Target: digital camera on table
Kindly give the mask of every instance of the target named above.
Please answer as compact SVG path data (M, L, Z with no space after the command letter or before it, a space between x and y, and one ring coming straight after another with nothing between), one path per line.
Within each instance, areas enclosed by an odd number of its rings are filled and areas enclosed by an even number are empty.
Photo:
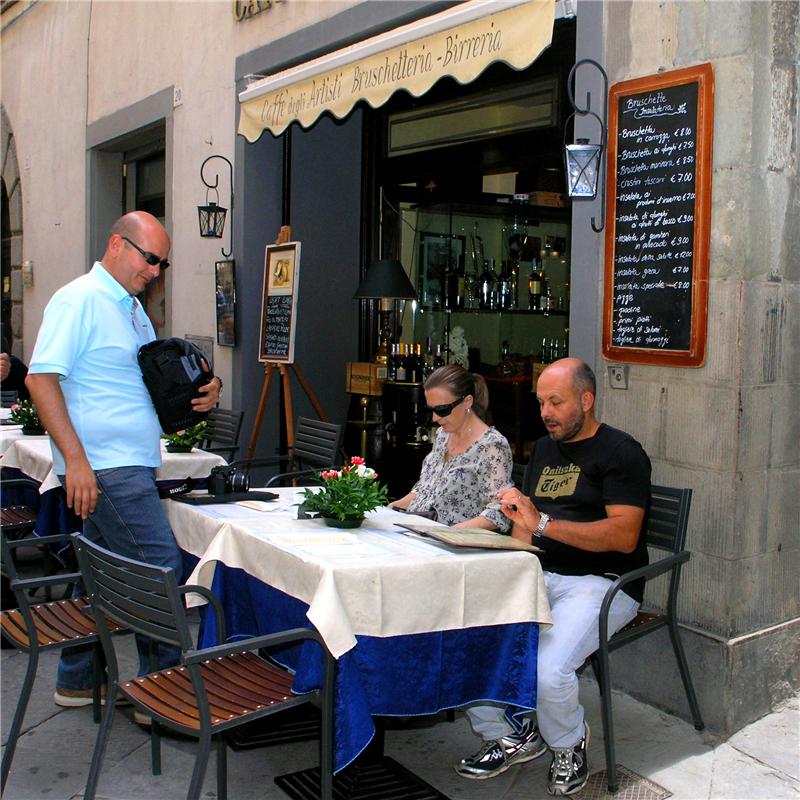
M212 469L208 478L208 493L214 495L223 495L238 492L245 492L249 491L250 485L250 475L242 469L234 465L220 465Z

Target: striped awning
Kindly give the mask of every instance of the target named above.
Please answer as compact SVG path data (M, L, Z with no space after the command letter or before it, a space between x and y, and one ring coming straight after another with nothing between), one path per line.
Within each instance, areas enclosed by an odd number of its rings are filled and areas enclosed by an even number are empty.
M279 136L294 120L307 129L326 111L341 119L349 113L357 102L364 100L374 108L380 107L397 91L402 89L417 97L422 95L442 77L449 76L464 84L469 83L495 62L503 62L518 70L528 67L551 42L555 10L555 0L469 0L448 10L400 27L257 81L239 94L241 110L238 132L253 142L266 130Z

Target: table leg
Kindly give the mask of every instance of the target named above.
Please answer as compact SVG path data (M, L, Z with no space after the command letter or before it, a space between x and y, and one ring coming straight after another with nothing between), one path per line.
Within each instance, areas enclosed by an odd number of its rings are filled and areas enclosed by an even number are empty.
M352 800L366 800L379 797L383 800L449 800L446 796L399 763L384 754L385 728L382 718L374 718L376 729L375 736L368 746L354 762L334 776L334 797ZM319 767L308 769L276 777L274 782L293 800L318 800L320 794Z

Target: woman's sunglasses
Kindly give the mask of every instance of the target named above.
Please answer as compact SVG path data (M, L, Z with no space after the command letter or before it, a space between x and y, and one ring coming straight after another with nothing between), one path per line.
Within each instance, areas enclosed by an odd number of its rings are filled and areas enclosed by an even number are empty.
M462 403L465 397L461 397L449 403L433 406L427 406L428 410L439 417L445 417L449 416L455 407Z
M161 259L155 254L144 250L128 238L124 236L120 237L130 245L137 250L144 259L150 266L154 266L158 265L162 270L166 269L170 266L170 262L166 259Z

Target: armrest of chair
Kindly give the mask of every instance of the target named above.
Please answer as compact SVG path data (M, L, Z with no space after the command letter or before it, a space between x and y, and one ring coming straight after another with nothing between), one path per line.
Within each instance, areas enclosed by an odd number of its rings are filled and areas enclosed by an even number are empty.
M305 470L299 470L292 472L288 472L280 473L271 477L266 484L266 488L278 485L285 481L289 481L300 478L313 478L314 482L306 485L324 485L322 481L316 478L316 474L320 471L316 469L307 469Z
M64 533L62 534L55 534L43 536L36 536L20 539L8 540L6 544L9 548L30 547L33 545L48 545L57 542L71 541L72 537L75 533Z
M227 640L226 624L221 603L218 597L209 589L199 585L191 584L187 584L178 587L178 591L180 595L193 594L199 594L209 602L213 609L215 617L217 636L217 640L223 642Z
M38 491L41 485L41 482L27 477L21 477L19 478L13 478L1 481L3 488L8 488L16 486L19 487L27 486L27 487Z
M688 561L691 555L689 551L684 550L665 557L655 562L631 571L622 575L614 581L607 591L601 605L599 620L599 632L601 641L608 641L608 616L611 604L616 595L627 585L641 578L651 578L670 571L679 565Z
M258 636L195 651L184 653L183 662L188 665L202 662L207 660L250 651L266 647L272 647L305 639L315 641L322 649L327 659L332 657L322 638L316 630L305 628L295 628L289 630Z
M12 590L19 588L24 591L43 587L74 583L81 578L81 573L60 573L55 575L33 578L11 580L9 585Z

